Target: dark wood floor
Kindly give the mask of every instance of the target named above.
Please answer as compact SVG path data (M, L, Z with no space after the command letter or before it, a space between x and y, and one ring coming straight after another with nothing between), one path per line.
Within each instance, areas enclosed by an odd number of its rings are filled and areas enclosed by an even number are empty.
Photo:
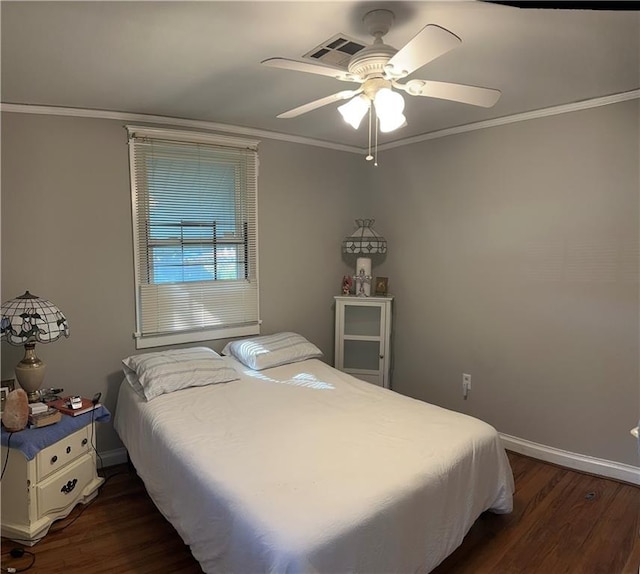
M435 570L432 574L504 574L511 573L536 574L639 574L640 558L640 488L626 484L572 471L508 452L516 484L513 513L506 515L483 514L476 522L460 547Z
M500 516L486 513L478 519L460 547L435 570L433 574L638 574L640 561L640 488L571 471L509 452L516 484L513 514ZM66 519L56 522L46 538L28 550L35 554L36 561L29 574L99 574L103 573L146 574L177 572L184 574L198 574L202 571L176 533L155 508L146 493L140 480L123 465L106 469L105 475L110 477L97 499L87 507L79 506ZM29 563L29 555L15 560L8 552L19 544L2 539L2 566L21 568Z

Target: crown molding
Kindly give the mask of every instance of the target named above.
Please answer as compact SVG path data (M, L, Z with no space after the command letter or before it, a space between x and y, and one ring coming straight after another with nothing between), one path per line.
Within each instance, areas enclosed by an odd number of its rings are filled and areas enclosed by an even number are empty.
M264 138L308 145L359 154L363 154L364 150L358 147L339 144L298 136L245 127L200 120L193 120L182 118L114 111L88 109L24 104L0 103L0 112L61 116L149 123L198 129Z
M359 154L367 154L366 148L328 142L311 138L208 121L115 111L24 104L0 103L0 112L49 115L115 120L130 122L141 122L191 128L257 137L302 144ZM640 98L640 89L531 111L436 131L379 145L378 152L447 136L557 115L609 105Z
M394 148L457 134L535 119L609 105L640 98L640 89L627 92L566 104L531 111L475 123L458 126L428 133L422 135L395 141L387 144L378 145L378 151L383 151Z

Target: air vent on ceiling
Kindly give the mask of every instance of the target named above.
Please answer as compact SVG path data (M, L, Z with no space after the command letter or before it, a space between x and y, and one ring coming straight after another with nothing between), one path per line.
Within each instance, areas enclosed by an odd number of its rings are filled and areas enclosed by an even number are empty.
M346 68L350 58L365 47L361 42L346 35L342 34L337 34L313 49L306 53L303 57L329 65Z

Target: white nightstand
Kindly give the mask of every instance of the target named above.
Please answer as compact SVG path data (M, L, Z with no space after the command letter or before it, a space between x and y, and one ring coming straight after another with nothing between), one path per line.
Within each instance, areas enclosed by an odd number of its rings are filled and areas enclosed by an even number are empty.
M45 536L53 522L68 515L77 503L88 503L97 495L99 487L105 480L97 475L95 453L90 443L92 427L91 422L38 452L32 460L28 460L20 450L10 447L7 461L7 449L4 445L1 450L1 463L7 462L4 476L1 482L1 535L31 547Z

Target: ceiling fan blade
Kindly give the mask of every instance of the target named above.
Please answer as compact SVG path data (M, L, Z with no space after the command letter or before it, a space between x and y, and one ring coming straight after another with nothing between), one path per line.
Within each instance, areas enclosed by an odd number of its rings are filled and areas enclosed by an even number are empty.
M264 65L288 70L299 71L327 76L344 81L362 81L360 78L351 74L344 68L334 67L305 62L284 58L269 58L260 63Z
M454 101L487 108L492 107L497 102L501 95L499 90L453 83L435 81L421 80L415 80L410 81L403 85L394 82L394 86L404 90L410 95L430 97Z
M459 37L444 28L433 24L428 24L391 58L385 67L385 71L392 77L399 78L404 77L433 60L458 46L462 41Z
M308 112L332 103L350 98L362 92L362 88L357 90L345 90L308 103L278 115L277 118L293 118Z

